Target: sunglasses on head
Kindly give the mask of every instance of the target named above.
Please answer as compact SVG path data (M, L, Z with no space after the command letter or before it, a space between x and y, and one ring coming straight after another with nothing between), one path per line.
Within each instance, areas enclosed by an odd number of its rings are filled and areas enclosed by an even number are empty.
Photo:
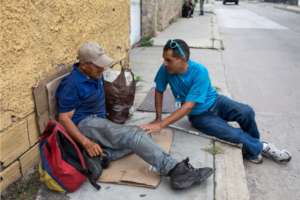
M179 44L174 40L169 40L168 42L170 46L170 48L175 49L177 49L182 57L185 58L186 57L184 52Z

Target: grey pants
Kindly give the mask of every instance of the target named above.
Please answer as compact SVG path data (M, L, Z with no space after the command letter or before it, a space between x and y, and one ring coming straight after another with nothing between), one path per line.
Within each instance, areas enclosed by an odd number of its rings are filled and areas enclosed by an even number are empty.
M95 140L100 143L102 147L109 155L111 159L116 160L122 157L131 153L134 153L141 157L142 159L151 165L162 175L167 175L170 170L176 166L177 161L168 154L163 151L152 139L152 138L143 131L140 127L136 126L129 126L117 124L110 121L106 119L100 118L96 116L89 116L81 121L78 125L81 132L86 136Z

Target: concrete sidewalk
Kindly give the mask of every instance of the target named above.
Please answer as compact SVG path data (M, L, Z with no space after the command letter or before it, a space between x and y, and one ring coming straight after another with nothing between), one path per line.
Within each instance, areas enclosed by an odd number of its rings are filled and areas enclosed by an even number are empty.
M239 148L233 147L204 137L187 134L183 131L174 130L174 139L170 153L179 161L189 156L192 164L196 167L203 167L207 166L215 168L215 174L209 178L206 182L200 185L184 191L175 191L171 190L167 178L162 178L162 182L157 189L150 189L138 187L101 183L102 189L97 192L89 183L85 183L79 190L73 193L65 195L58 195L49 191L43 187L39 193L38 199L65 199L84 200L109 199L120 200L126 198L131 200L142 199L154 199L158 200L169 199L184 199L188 200L192 199L215 200L249 200L249 197L241 151ZM142 102L146 95L153 85L153 81L155 74L162 62L162 46L168 38L180 38L188 41L192 47L191 52L191 58L200 62L207 66L214 86L218 88L219 92L226 95L230 95L227 88L224 68L222 58L221 48L215 48L212 37L219 36L218 32L212 33L218 30L214 15L211 13L206 13L206 15L201 17L197 16L192 19L180 19L169 27L167 30L159 34L154 40L158 46L132 49L130 53L130 65L136 75L141 76L143 80L138 84L135 101L135 109ZM141 124L149 122L154 119L155 113L137 112L136 110L127 124ZM189 130L193 130L185 118L177 124L182 124ZM214 23L214 28L211 27Z
M181 160L189 156L193 165L199 167L210 166L216 170L215 175L203 184L184 191L174 191L170 189L167 178L162 178L162 182L156 190L150 189L108 184L102 184L104 189L97 192L87 183L78 191L68 195L72 199L97 199L101 198L112 199L121 199L125 196L129 199L141 199L142 196L145 199L184 199L225 200L248 200L249 197L241 151L239 148L233 147L204 137L187 134L185 132L174 130L175 134L173 144L171 148L171 153L176 159ZM130 65L136 75L141 76L143 80L138 84L134 106L138 107L145 97L147 93L153 86L153 79L158 69L162 62L162 46L155 46L153 47L143 47L132 49L130 53ZM191 58L199 61L208 67L211 77L214 86L218 88L220 93L230 95L227 89L224 67L222 61L222 55L220 50L191 48ZM171 29L175 30L179 30L183 27L189 27L196 26L202 30L209 29L210 23L208 23L211 18L212 14L206 14L202 19L199 17L194 19L184 20L179 20L172 25ZM128 124L141 124L149 122L154 119L155 113L135 112L134 113ZM196 42L204 39L200 37L196 29L193 31L188 31L184 33L178 33L177 36L184 39L190 37L196 38ZM162 38L168 39L174 37L177 33L167 30L158 35L154 40L158 41ZM187 121L188 120L184 119L177 123L183 125L188 130L194 130ZM197 21L206 23L197 24ZM210 35L201 35L205 37Z
M199 5L197 4L195 9L194 18L179 18L176 22L172 24L166 29L162 32L157 35L154 39L154 46L163 46L169 38L174 38L172 39L180 38L184 40L188 43L190 47L194 48L205 49L213 49L222 50L224 49L223 42L218 30L217 19L214 13L214 1L209 4L205 4L204 8L205 12L204 16L199 16Z
M199 136L188 134L182 131L174 130L174 138L170 154L180 161L189 155L192 164L197 167L202 167L207 166L212 167L216 170L215 175L211 177L203 184L184 191L174 191L170 189L168 178L162 178L162 181L158 188L154 189L101 183L103 190L97 191L88 183L85 184L77 191L67 196L71 199L78 200L85 199L94 200L103 198L108 199L121 200L125 197L131 200L144 199L154 199L158 200L169 199L180 199L227 200L248 200L249 198L241 152L239 148L234 147ZM131 66L135 74L140 76L144 79L138 85L135 102L135 108L139 105L153 85L153 81L155 74L161 63L161 59L162 47L148 47L146 48L136 48L132 50L130 56L131 62ZM192 59L198 60L207 66L211 74L212 80L214 85L227 94L226 83L220 52L213 50L192 49L191 52ZM135 112L127 124L143 124L149 122L154 119L155 113ZM193 130L185 118L177 124L182 124L189 130Z

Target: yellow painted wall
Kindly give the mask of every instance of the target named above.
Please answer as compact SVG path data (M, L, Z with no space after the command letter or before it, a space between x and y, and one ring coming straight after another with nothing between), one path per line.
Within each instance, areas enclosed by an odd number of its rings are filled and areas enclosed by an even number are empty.
M64 63L69 65L75 61L78 47L85 41L90 40L99 42L114 59L121 59L128 56L129 38L130 0L0 0L0 98L0 175L6 177L6 181L0 183L0 191L17 178L30 164L28 160L36 160L36 151L32 150L37 141L37 136L38 132L35 124L34 107L32 95L32 87L39 81L56 70L58 64ZM21 173L14 172L14 166L20 166ZM2 149L9 143L9 147Z
M1 14L0 18L1 22L0 33L1 43L0 53L1 57L0 62L0 74L1 78L0 87L1 94L0 101L1 116L0 131L11 124L11 114L22 119L33 111L33 103L31 93L31 87L42 77L53 70L60 63L69 63L73 62L76 56L76 52L81 43L87 40L95 40L104 46L112 57L119 59L126 55L126 51L129 47L129 8L130 4L129 0L1 0Z

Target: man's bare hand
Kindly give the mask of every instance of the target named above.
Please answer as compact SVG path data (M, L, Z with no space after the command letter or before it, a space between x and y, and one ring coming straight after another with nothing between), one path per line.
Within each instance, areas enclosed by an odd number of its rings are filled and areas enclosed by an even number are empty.
M185 102L180 109L177 110L172 113L167 117L162 120L160 120L162 115L158 114L162 112L157 112L156 120L153 121L153 122L143 125L139 126L142 128L148 133L156 133L160 132L161 129L169 126L169 125L174 123L186 115L190 112L191 112L195 104L194 102Z
M163 120L161 118L157 118L155 119L148 124L151 124L159 123Z
M152 133L159 133L161 131L162 127L161 122L151 122L151 123L139 126L145 131L147 131L145 132L149 134Z
M84 149L88 152L89 156L92 157L98 156L103 154L103 151L99 144L96 143L88 139L86 139L86 140L83 144Z

